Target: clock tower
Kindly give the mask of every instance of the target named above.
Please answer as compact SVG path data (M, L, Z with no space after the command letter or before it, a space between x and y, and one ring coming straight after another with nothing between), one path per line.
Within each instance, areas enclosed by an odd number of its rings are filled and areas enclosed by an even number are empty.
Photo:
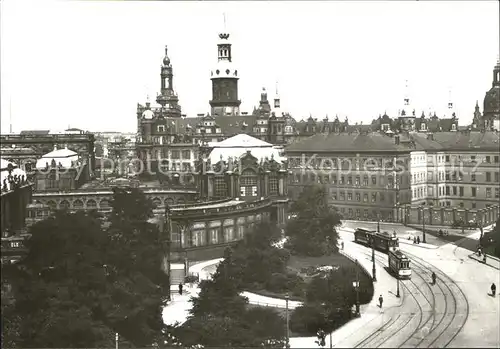
M224 32L219 34L219 42L217 45L218 56L217 63L211 72L212 90L212 98L209 102L211 107L211 114L215 116L232 116L239 115L241 102L238 98L238 82L239 78L238 71L233 64L232 59L231 44L229 40L230 34L225 32L225 29Z

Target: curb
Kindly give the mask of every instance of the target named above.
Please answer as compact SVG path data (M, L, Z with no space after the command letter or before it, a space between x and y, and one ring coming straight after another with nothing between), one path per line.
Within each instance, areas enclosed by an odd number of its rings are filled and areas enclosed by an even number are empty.
M495 269L500 270L500 268L493 265L487 263L483 263L483 261L474 255L476 254L474 253L470 254L469 253L468 257L473 260L486 265L490 267ZM498 262L500 262L500 261L497 257L486 255L488 256L487 259L491 258L492 259Z

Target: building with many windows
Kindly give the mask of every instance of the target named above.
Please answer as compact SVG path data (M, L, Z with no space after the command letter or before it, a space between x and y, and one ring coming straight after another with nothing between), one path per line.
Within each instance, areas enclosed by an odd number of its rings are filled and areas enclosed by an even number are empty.
M484 209L498 204L500 200L500 135L496 132L472 132L467 130L458 132L444 132L424 134L412 134L412 140L423 150L412 152L412 169L417 169L412 176L412 204L440 207L453 207L471 209Z
M408 139L399 135L391 137L382 133L361 133L319 134L284 148L286 155L289 160L289 190L292 198L296 198L305 185L316 183L323 185L329 190L329 203L337 208L346 219L355 219L392 221L401 219L403 212L403 207L411 203L410 178L411 165L410 156L411 150Z

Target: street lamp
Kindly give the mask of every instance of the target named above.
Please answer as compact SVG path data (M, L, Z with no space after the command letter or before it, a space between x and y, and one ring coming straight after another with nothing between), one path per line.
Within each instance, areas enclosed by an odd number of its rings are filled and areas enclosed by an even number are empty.
M399 298L400 298L400 289L399 282L399 278L395 279L397 280L397 290L396 297Z
M421 207L422 215L422 224L423 238L422 242L425 243L426 243L426 239L425 226L425 212L424 207Z
M115 336L115 349L118 349L119 343L119 335L116 331Z
M375 256L375 240L372 236L371 240L372 254L372 272L373 276L372 280L375 282L377 281L376 276Z
M359 294L359 288L360 284L359 279L359 272L357 269L356 275L356 279L357 280L353 281L353 286L356 292L356 314L355 312L356 317L360 317L360 313ZM359 267L359 264L357 260L356 259L356 263Z
M290 348L289 337L289 314L288 309L289 299L289 295L287 292L285 296L286 306L285 308L286 312L286 348L288 349Z

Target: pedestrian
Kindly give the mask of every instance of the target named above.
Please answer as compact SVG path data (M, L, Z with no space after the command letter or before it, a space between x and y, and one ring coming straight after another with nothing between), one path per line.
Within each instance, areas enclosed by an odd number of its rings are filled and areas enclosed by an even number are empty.
M495 297L496 293L496 285L493 283L492 282L491 288L492 296Z
M432 282L434 286L436 283L436 276L435 272L432 272Z
M341 245L341 249L344 250L344 243L342 240Z
M417 242L417 240L415 236L414 238L413 241L414 239L413 243L416 244Z
M482 251L481 247L478 247L478 252L477 252L479 257L481 257L482 253Z
M380 308L382 308L383 302L383 297L381 294L379 297L379 302Z
M417 244L420 244L420 238L421 237L417 236Z
M487 264L486 263L486 253L484 253L483 256L483 263Z
M183 293L183 285L181 282L178 287L179 291L179 295L182 295Z

